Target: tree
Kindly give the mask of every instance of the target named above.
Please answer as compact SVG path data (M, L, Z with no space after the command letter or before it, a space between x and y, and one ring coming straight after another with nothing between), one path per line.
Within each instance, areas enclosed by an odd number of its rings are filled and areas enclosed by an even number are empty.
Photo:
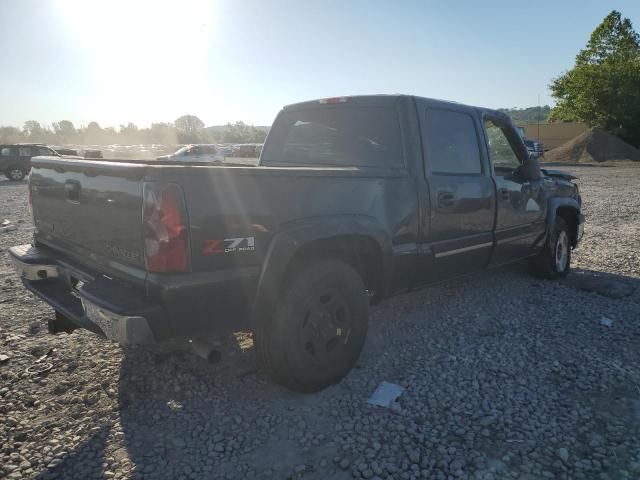
M201 138L201 134L204 127L204 122L195 115L183 115L175 120L174 124L177 131L177 138L180 143L198 143Z
M640 38L633 28L629 19L623 17L614 9L592 33L585 49L578 53L574 67L552 81L550 88L553 96L558 101L549 118L555 120L583 121L590 126L603 128L636 145L640 145Z
M10 126L0 126L0 142L5 143L19 143L22 139L22 133L18 128Z
M510 116L514 122L531 122L546 121L552 108L547 105L539 107L513 108L510 109L504 108L497 109L500 111Z
M172 123L152 123L149 134L150 142L158 144L166 144L170 145L178 143L177 138L177 134L176 129Z
M97 144L103 143L104 137L103 130L97 122L91 121L87 126L83 133L83 138L80 140L84 143Z
M67 120L62 120L52 124L53 129L58 141L62 143L74 143L77 139L77 132L74 125L71 121Z
M23 129L24 133L30 140L35 141L41 137L43 132L43 129L38 121L33 120L29 120L24 123Z
M257 128L252 125L250 126L241 121L238 121L233 124L228 123L222 137L223 141L227 143L262 143L266 137L266 132Z

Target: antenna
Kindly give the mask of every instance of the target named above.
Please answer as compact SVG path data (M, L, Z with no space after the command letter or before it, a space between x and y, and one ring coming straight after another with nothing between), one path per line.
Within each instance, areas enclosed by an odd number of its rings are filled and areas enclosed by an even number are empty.
M539 143L540 141L540 119L541 113L540 98L540 94L538 94L538 101L537 120L537 139Z

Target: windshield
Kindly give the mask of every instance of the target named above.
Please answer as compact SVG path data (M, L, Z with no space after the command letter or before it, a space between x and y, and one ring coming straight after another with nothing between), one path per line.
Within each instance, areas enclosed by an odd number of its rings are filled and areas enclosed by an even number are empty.
M175 151L173 155L184 155L189 151L191 147L187 146L185 146L180 148L176 151Z

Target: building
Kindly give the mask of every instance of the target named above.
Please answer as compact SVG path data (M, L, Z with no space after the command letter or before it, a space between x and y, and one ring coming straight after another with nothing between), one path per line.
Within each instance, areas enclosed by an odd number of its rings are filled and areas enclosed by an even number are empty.
M545 152L552 149L578 136L589 128L585 123L579 122L551 122L531 123L517 122L517 126L524 128L524 134L526 138L538 141L543 143Z

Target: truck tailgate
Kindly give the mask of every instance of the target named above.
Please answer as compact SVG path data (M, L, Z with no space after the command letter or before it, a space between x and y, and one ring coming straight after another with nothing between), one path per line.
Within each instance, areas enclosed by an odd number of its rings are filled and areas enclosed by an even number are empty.
M144 270L144 250L142 220L142 182L145 172L145 165L114 162L103 162L63 159L51 157L38 157L33 159L30 183L32 208L36 229L36 239L57 250L116 270L125 271L129 268Z

